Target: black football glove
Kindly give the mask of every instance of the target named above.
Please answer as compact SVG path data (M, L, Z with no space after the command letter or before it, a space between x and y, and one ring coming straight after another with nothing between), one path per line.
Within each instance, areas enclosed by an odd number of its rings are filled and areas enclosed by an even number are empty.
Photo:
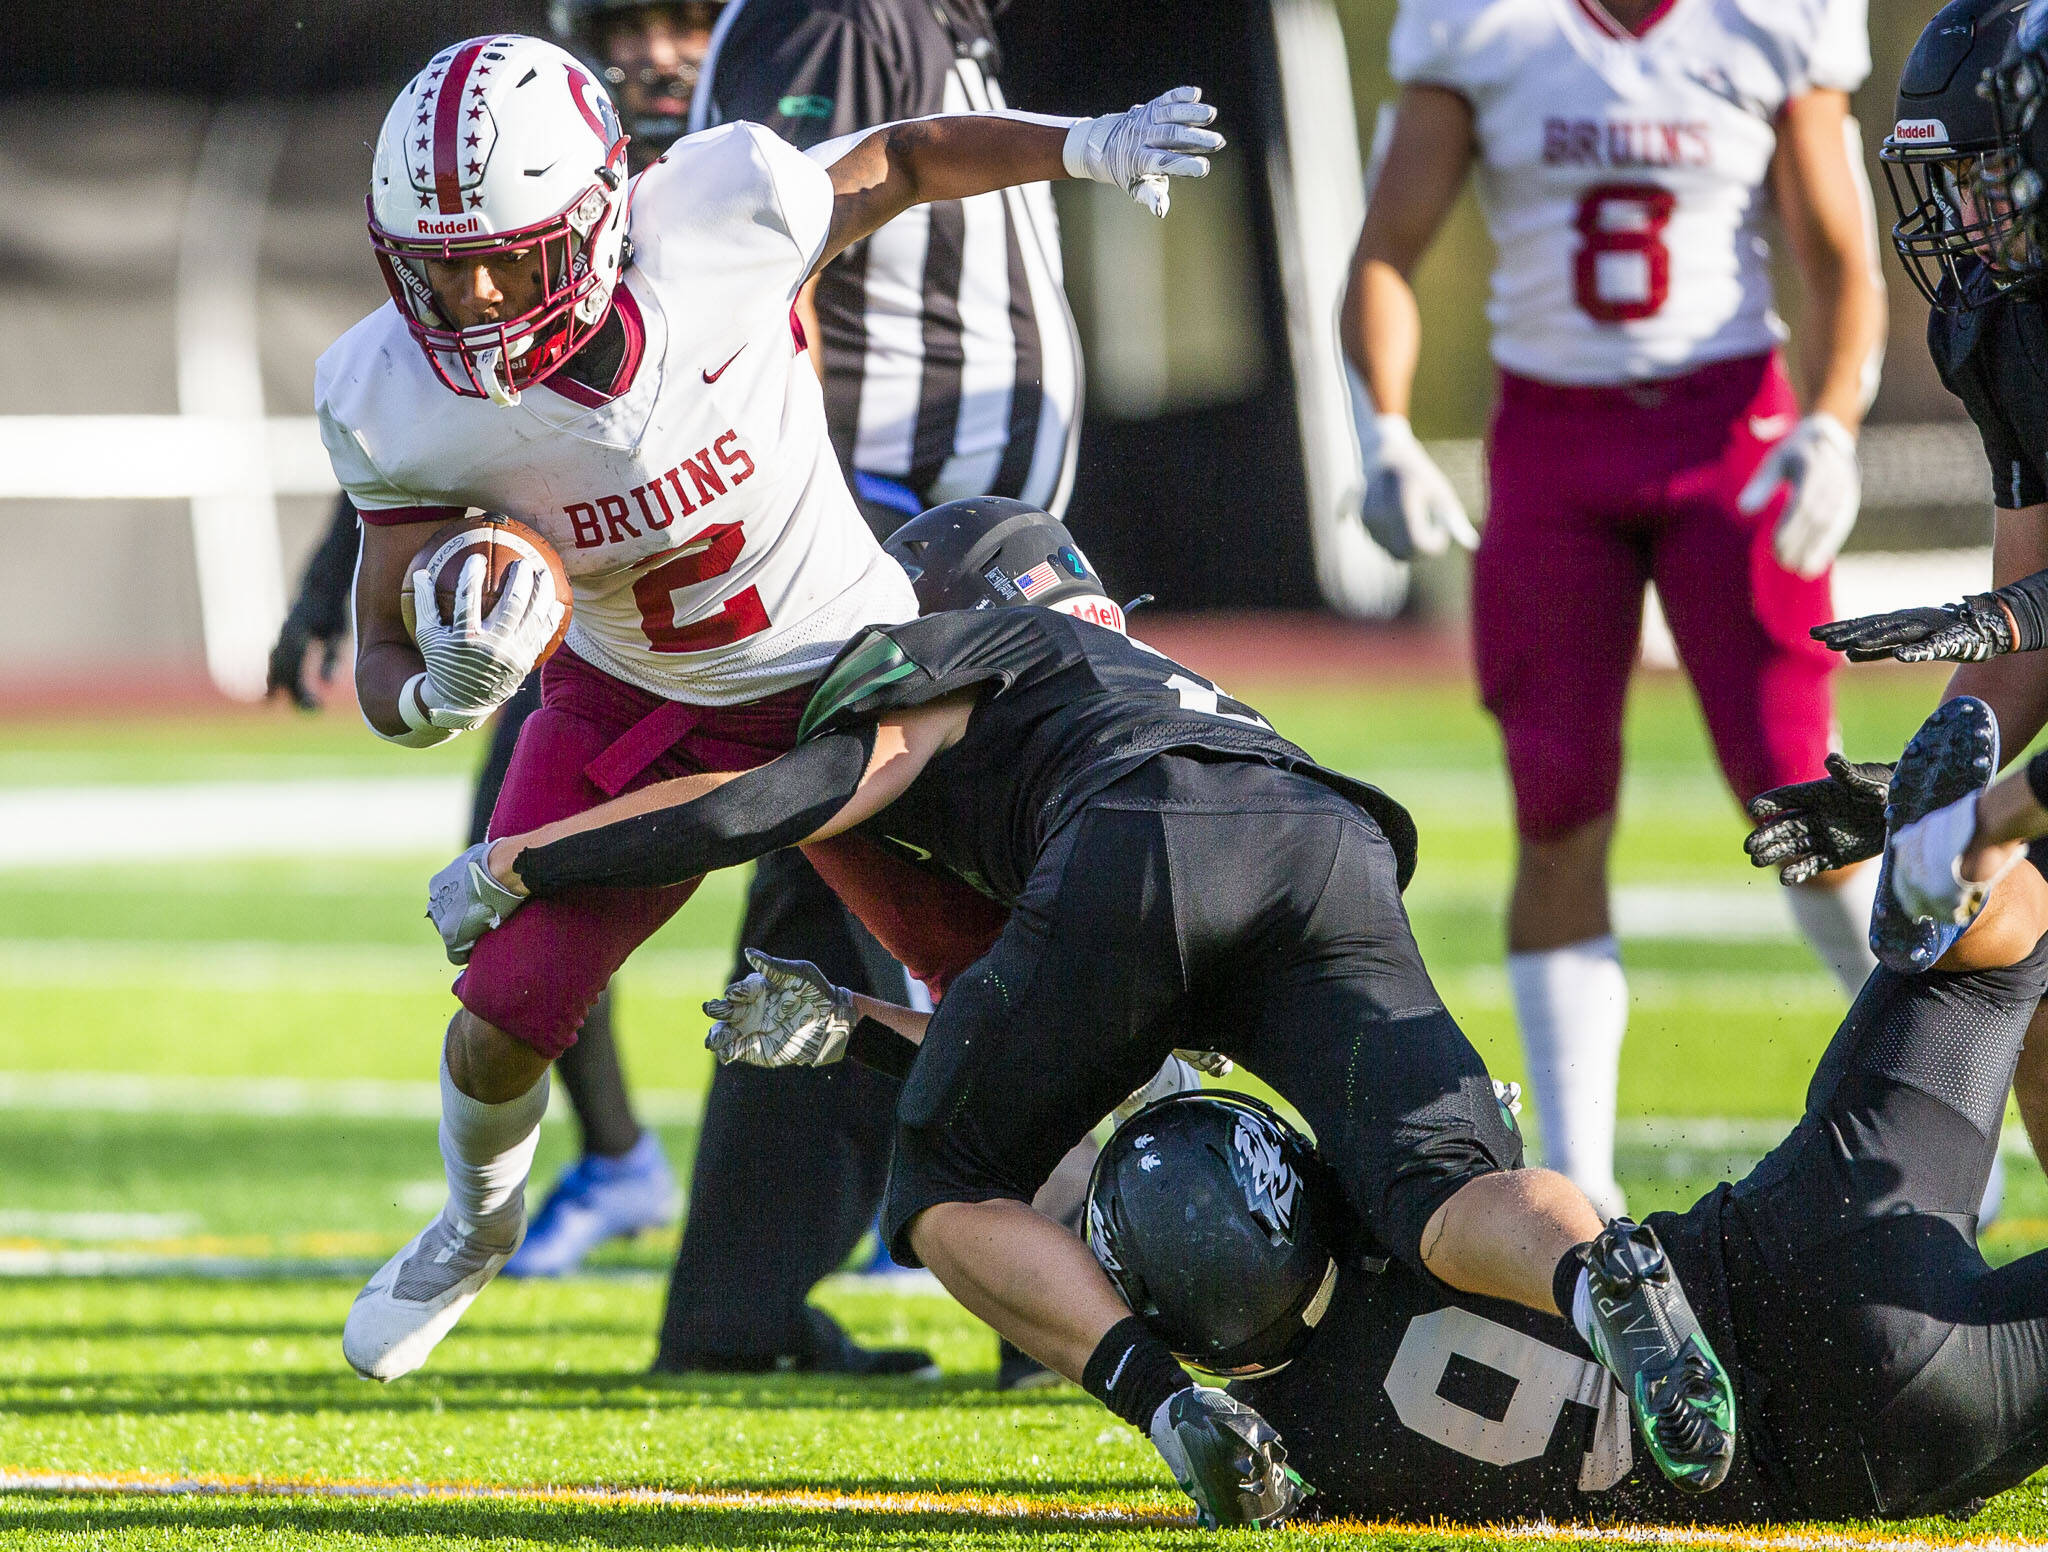
M320 646L318 680L323 686L333 682L342 642L346 629L345 621L326 628L316 628L296 608L284 622L269 655L266 684L266 695L286 694L302 711L318 710L321 703L312 692L307 676L308 661L315 643Z
M1752 798L1746 808L1756 827L1745 839L1744 848L1756 867L1778 867L1783 884L1799 884L1822 872L1845 867L1880 854L1886 839L1885 813L1893 766L1883 762L1853 763L1839 753L1829 753L1825 759L1826 778L1773 788Z
M1832 622L1811 628L1810 636L1855 662L1890 659L1906 663L1941 661L1976 662L2014 651L2018 647L2007 611L1994 596L1984 594L1936 607L1917 607Z

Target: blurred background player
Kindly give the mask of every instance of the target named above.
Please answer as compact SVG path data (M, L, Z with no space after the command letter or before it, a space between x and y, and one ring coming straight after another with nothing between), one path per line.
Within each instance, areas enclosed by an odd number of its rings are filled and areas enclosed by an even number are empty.
M664 1370L793 1368L854 1373L920 1373L933 1362L921 1349L863 1349L807 1297L817 1281L841 1265L873 1215L887 1171L889 1098L858 1091L865 1073L791 1074L774 1130L793 1149L810 1150L808 1178L833 1184L791 1194L740 1166L730 1107L709 1106L700 1138L686 1242L654 1366ZM680 1195L658 1136L634 1115L613 1028L613 992L607 988L556 1065L578 1123L581 1155L558 1177L504 1276L552 1276L573 1273L598 1244L674 1222ZM558 40L601 70L627 129L629 170L637 175L681 136L720 7L716 0L651 5L612 0L555 0L549 16ZM903 974L803 864L809 883L785 898L758 887L750 896L740 942L773 944L816 961L879 995L904 995ZM311 708L308 655L317 646L322 680L331 676L347 626L347 597L357 553L357 513L340 495L331 528L310 562L271 659L270 687ZM535 673L499 714L473 799L470 840L482 840L521 727L541 702ZM749 1200L727 1200L723 1185ZM727 1211L738 1215L708 1230Z
M829 436L877 539L933 506L958 498L998 494L1062 515L1074 477L1082 380L1080 341L1064 295L1057 220L1043 184L914 208L822 270L801 303L824 384ZM720 1294L736 1284L732 1269L769 1256L806 1255L810 1283L841 1264L879 1207L894 1129L895 1080L854 1066L796 1072L721 1066L714 1074L691 1190L691 1206L664 1317L659 1366L691 1352L726 1348L759 1314ZM760 123L802 149L890 121L1004 106L994 19L984 0L739 0L724 7L690 111L693 130L742 119ZM756 866L740 942L855 971L860 989L898 1000L905 980L797 851L774 853ZM749 1167L762 1136L793 1138L814 1132L837 1140L838 1167L770 1172ZM1036 1205L1077 1227L1093 1143L1060 1169ZM1057 1378L1005 1343L998 1380L1005 1389ZM764 1242L757 1225L777 1219L809 1226ZM809 1185L825 1177L842 1182L836 1198ZM777 1287L800 1279L784 1274L759 1280Z
M1869 69L1863 0L1798 0L1759 20L1729 0L1404 0L1391 31L1392 74L1403 87L1362 230L1341 321L1364 464L1364 526L1396 556L1475 542L1456 495L1415 438L1406 419L1420 341L1411 274L1473 169L1498 256L1489 313L1501 386L1488 446L1489 518L1473 569L1474 636L1482 699L1501 725L1520 842L1508 923L1509 977L1549 1158L1610 1212L1622 1205L1612 1165L1616 1081L1628 999L1608 903L1607 864L1619 785L1623 702L1639 640L1644 586L1653 581L1728 781L1740 799L1818 767L1832 737L1830 662L1805 635L1829 611L1829 565L1858 515L1856 435L1875 383L1885 325L1869 200L1847 98ZM1811 879L1792 896L1799 927L1846 989L1854 990L1873 962L1863 940L1873 879L1865 872ZM1763 220L1774 204L1803 282L1799 396L1785 374Z

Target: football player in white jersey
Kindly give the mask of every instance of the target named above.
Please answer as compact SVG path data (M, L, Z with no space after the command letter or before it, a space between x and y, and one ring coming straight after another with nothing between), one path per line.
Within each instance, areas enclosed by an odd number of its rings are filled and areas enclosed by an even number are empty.
M1341 322L1363 456L1365 529L1398 556L1475 543L1473 628L1481 695L1501 726L1521 839L1508 924L1510 978L1550 1160L1610 1210L1622 1205L1611 1169L1615 1087L1627 1002L1605 877L1620 775L1622 705L1638 642L1645 584L1654 581L1729 783L1741 800L1817 769L1833 734L1829 660L1805 632L1830 614L1828 568L1858 514L1857 430L1875 383L1885 324L1870 202L1847 96L1869 70L1862 0L1401 0L1390 47L1401 96L1364 225ZM1501 387L1489 442L1489 521L1480 539L1406 419L1421 330L1409 277L1471 171L1498 251L1489 310ZM1822 877L1794 892L1794 915L1820 955L1850 990L1866 976L1871 870ZM1798 394L1777 354L1786 332L1773 307L1765 216L1774 207L1804 284Z
M444 623L427 574L406 572L425 533L469 507L509 513L535 526L559 551L574 588L574 623L543 675L543 704L523 728L492 820L493 834L564 817L645 782L694 770L748 768L790 746L809 684L859 626L913 616L910 584L860 519L826 438L821 390L790 312L800 286L835 254L914 204L1073 175L1114 183L1163 215L1169 176L1205 174L1214 112L1185 87L1124 113L1077 121L1005 112L900 122L803 154L745 122L686 138L629 184L620 122L606 93L575 57L542 40L498 34L445 48L397 97L374 151L368 227L393 300L346 333L318 363L316 409L336 473L366 523L356 582L358 702L374 732L419 747L480 725L517 688L560 622L561 605L540 570L516 565L488 614L467 584ZM685 887L596 893L479 947L458 981L441 1074L447 1207L362 1290L344 1329L344 1355L365 1376L388 1380L417 1367L517 1246L524 1231L523 1189L546 1102L547 1070L619 963L689 897ZM879 855L820 869L857 906L877 892ZM416 602L416 629L401 619L401 589Z

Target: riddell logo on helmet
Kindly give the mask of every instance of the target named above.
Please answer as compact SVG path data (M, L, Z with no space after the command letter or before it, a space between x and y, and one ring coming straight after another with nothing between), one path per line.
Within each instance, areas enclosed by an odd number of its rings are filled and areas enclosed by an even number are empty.
M460 235L480 231L480 223L476 217L465 217L459 220L423 220L418 223L418 230L422 235L439 236Z
M1902 143L1946 143L1948 139L1945 124L1940 119L1911 119L1897 121L1892 136L1894 141Z

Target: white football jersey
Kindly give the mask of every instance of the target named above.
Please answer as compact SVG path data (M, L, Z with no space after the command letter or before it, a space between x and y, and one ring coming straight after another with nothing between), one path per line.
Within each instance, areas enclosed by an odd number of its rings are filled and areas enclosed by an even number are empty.
M1870 70L1865 0L1667 0L1639 37L1626 33L1592 0L1401 0L1391 38L1392 73L1400 83L1438 85L1463 95L1475 113L1478 190L1497 252L1489 307L1495 360L1520 375L1569 384L1612 384L1667 375L1773 348L1786 332L1773 309L1764 222L1777 116L1787 101L1816 88L1855 89Z
M532 524L556 546L573 585L575 612L566 643L598 668L663 697L716 706L758 699L814 679L859 626L914 618L917 603L903 570L880 549L850 497L827 436L821 385L794 335L790 307L824 243L834 198L829 174L760 126L740 122L682 140L634 182L628 224L634 254L615 303L639 354L628 383L608 401L557 375L507 408L452 393L440 383L390 303L352 328L323 355L316 370L317 414L337 478L369 522L397 508L472 507L505 513Z

